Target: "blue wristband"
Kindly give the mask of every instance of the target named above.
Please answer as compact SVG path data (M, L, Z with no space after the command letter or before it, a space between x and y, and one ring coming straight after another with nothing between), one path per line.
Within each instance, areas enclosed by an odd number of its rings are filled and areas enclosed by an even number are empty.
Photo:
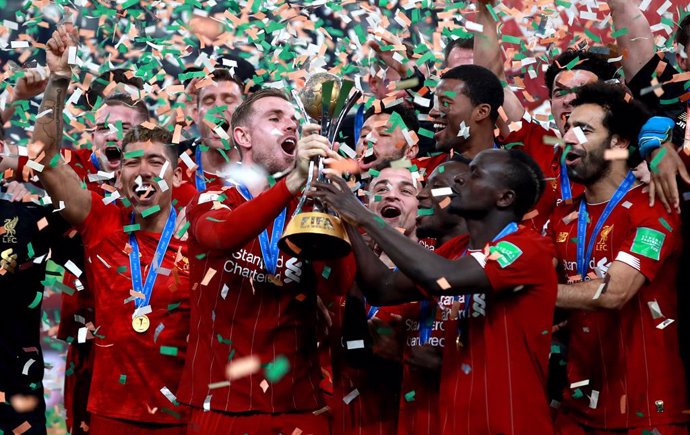
M638 138L639 148L640 153L643 158L647 159L652 152L660 147L663 143L668 141L675 124L671 118L659 116L654 116L645 123L640 131Z

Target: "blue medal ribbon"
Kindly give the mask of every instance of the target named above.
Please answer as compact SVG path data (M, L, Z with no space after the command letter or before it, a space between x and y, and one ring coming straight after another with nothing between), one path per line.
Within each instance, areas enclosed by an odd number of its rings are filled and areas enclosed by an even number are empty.
M426 309L424 304L430 302L426 301L422 301L419 325L420 337L420 344L423 345L429 341L433 324L432 317L425 317L435 315L435 309L432 310ZM511 222L502 229L491 241L495 242L517 231L518 227L517 223ZM465 320L469 317L471 305L467 299L463 309ZM469 295L458 296L458 303L464 297L471 296ZM465 250L458 258L464 257L467 252L467 248ZM459 330L459 334L463 333Z
M198 143L196 148L195 155L195 162L197 165L195 177L195 184L198 192L202 192L206 190L206 181L204 175L204 171L202 165L201 143Z
M274 219L271 239L269 241L267 229L264 229L259 235L259 240L265 268L271 275L276 275L277 263L279 255L278 241L282 235L287 213L287 209L286 208ZM237 189L249 200L253 199L253 197L247 188L242 185L236 185Z
M146 277L145 283L142 286L142 279L139 247L134 232L130 233L129 242L132 249L129 255L131 275L133 290L144 295L144 300L136 297L135 302L136 309L150 305L150 301L154 285L162 262L174 231L177 214L173 206L171 209L154 255L153 262L150 267ZM132 222L134 222L134 214L132 214Z
M588 215L586 207L586 202L585 198L582 199L579 207L577 229L577 264L578 272L582 280L586 277L587 265L592 255L595 240L604 224L614 209L627 193L630 189L635 181L635 177L632 171L629 171L625 178L613 195L595 225L588 242L586 254L584 249L586 236Z
M361 104L358 108L355 115L354 124L354 139L353 141L356 148L360 136L364 121L364 104Z
M91 153L90 158L91 162L96 169L98 171L102 170L101 169L100 163L98 159L98 158L94 152Z
M561 161L560 166L560 177L559 177L561 192L561 197L564 202L568 202L572 200L572 194L570 182L567 172L567 167L564 161Z

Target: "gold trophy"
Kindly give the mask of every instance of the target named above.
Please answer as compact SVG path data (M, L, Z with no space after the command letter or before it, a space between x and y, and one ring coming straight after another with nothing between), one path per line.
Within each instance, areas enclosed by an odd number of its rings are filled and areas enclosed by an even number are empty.
M324 181L322 157L310 161L309 177L302 197L278 244L281 250L302 258L317 260L324 260L342 257L351 251L350 241L339 217L331 213L320 203L314 202L313 210L309 212L301 212L307 199L306 194L311 185L315 167L319 181ZM305 119L311 118L321 123L321 132L332 144L344 118L362 94L359 90L353 88L354 82L346 80L342 81L335 75L328 73L317 73L310 77L296 100L297 105Z

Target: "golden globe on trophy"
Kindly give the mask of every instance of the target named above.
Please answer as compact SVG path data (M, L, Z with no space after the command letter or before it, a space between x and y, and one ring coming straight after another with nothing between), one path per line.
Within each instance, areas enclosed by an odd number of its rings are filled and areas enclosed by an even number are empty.
M301 212L307 199L306 194L311 185L314 171L321 182L325 179L322 173L323 165L322 158L317 158L310 163L309 179L306 184L305 191L278 244L282 250L298 257L317 260L324 260L342 257L350 252L351 244L340 218L331 213L320 203L314 202L312 212ZM321 123L321 134L326 137L333 143L343 120L354 104L362 95L361 91L354 89L354 81L342 80L331 73L316 73L309 78L296 100L297 105L305 118L311 118Z

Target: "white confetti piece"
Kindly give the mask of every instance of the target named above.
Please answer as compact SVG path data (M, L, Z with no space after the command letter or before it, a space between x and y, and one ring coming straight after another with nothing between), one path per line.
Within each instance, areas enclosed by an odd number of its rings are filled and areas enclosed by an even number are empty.
M212 395L207 395L203 403L203 409L206 411L210 411L210 407L211 403Z
M12 49L21 48L28 48L29 46L29 42L27 41L12 41L10 45Z
M70 260L68 260L65 264L65 268L68 270L77 277L80 277L82 273L81 269L74 263Z
M149 314L153 311L150 305L149 305L137 308L134 312L133 317L138 317Z
M589 407L592 409L596 409L597 407L599 395L599 391L593 389L591 393Z
M674 319L666 319L658 325L657 324L656 328L662 330L674 322Z
M229 286L228 288L227 284L224 284L222 289L221 292L221 296L223 300L225 300L227 296L229 291Z
M345 396L343 398L343 402L348 405L357 397L358 397L360 393L359 393L358 389L355 389L349 393Z
M77 62L77 47L75 46L70 46L68 49L68 64L71 65L75 65Z
M26 164L26 166L31 168L38 172L42 172L45 166L32 160L28 160Z
M362 340L351 340L346 342L346 347L348 350L359 349L363 349L364 347L364 341Z
M578 144L586 143L587 139L584 133L581 128L582 127L576 126L572 128L572 130L576 137L578 141Z
M483 25L481 24L470 21L466 21L464 24L465 27L468 31L479 32L479 33L483 32Z
M86 327L82 327L78 329L77 339L78 343L85 343L86 341L88 330Z
M453 190L449 187L444 187L442 188L435 188L431 190L432 196L436 197L443 196L453 195Z
M352 148L345 144L340 144L338 149L343 153L349 158L353 159L356 158L356 153Z
M154 335L153 340L155 344L160 334L163 330L165 327L166 326L162 323L159 323L154 332Z
M187 153L182 153L181 155L180 153L180 158L186 166L190 169L196 169L197 165L191 158Z
M570 384L570 388L573 389L589 385L589 379L585 379L587 380L584 380L576 382Z
M655 300L651 301L648 301L647 303L651 313L653 319L655 320L664 317L659 306L658 302Z
M29 370L31 366L35 363L36 360L32 359L29 359L25 364L23 368L22 373L24 375L28 375Z
M171 403L175 404L176 402L176 396L165 386L161 388L160 391Z

